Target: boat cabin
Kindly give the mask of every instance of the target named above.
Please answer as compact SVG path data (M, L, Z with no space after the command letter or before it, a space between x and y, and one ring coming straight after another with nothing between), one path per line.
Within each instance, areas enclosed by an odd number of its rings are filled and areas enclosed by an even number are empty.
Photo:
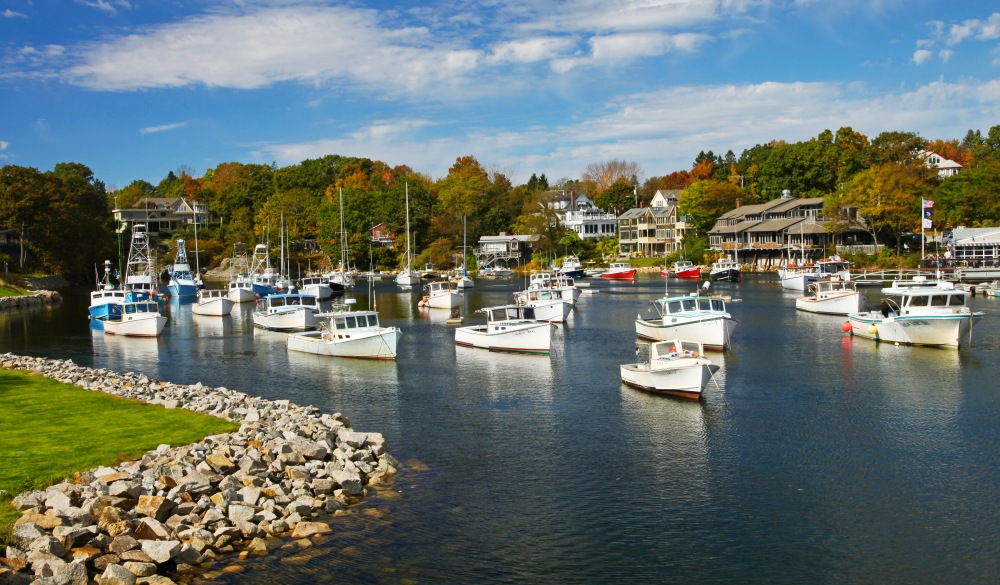
M479 310L485 312L490 323L497 323L513 321L536 320L534 308L529 306L515 305L508 305L482 309Z
M946 314L955 314L968 311L967 304L969 293L955 288L951 283L939 282L934 286L898 286L894 282L894 286L883 289L884 298L881 310L884 316L911 314L921 315Z
M156 302L148 301L150 302L131 302L123 304L123 311L125 318L129 318L131 316L143 313L159 313L159 308Z
M275 295L269 295L258 300L258 307L270 310L282 310L291 307L303 306L318 309L318 300L314 295L300 294L279 294Z
M203 301L207 301L213 299L224 298L228 298L228 291L224 289L201 289L198 294L199 298Z
M662 341L651 344L650 349L650 360L665 359L674 359L688 357L699 357L704 355L704 348L702 343L695 341L679 340L675 339Z
M721 313L725 313L725 301L721 298L692 295L684 297L673 297L660 299L653 301L662 317L667 318L671 315L685 314L686 316L692 313L706 312Z

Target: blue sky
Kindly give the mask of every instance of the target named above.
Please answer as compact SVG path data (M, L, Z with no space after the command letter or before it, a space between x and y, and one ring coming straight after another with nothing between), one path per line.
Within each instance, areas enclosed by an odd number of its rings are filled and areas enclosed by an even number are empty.
M223 162L292 164L329 154L365 157L408 166L436 180L461 156L473 154L487 169L504 172L519 184L536 172L550 179L579 178L588 163L619 159L641 163L644 178L689 168L699 151L734 152L776 139L794 142L847 125L871 137L888 130L913 131L928 139L961 139L970 128L985 131L1000 122L1000 4L994 1L856 0L553 0L401 2L278 0L1 0L0 5L0 162L49 170L58 162L82 162L110 187L123 187L137 178L155 182L184 166L196 176Z

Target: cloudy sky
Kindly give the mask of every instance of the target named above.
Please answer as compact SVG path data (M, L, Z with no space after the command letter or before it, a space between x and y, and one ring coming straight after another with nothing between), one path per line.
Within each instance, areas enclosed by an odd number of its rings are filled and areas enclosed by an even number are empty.
M699 151L735 152L776 139L797 142L846 125L871 137L888 130L913 131L928 139L961 139L970 128L985 131L1000 122L1000 5L994 0L504 0L415 2L279 0L0 0L0 162L49 170L58 162L83 162L112 188L142 178L155 184L170 171L187 166L196 176L222 162L293 164L328 154L368 157L440 178L458 156L474 155L485 167L509 172L516 183L542 172L551 180L579 177L588 163L616 158L640 163L646 177L689 168Z

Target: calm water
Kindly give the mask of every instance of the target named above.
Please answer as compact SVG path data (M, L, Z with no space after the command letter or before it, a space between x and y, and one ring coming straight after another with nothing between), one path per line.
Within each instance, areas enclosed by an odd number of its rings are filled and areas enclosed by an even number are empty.
M253 330L247 306L225 319L194 316L187 305L170 305L171 322L159 340L114 338L89 330L84 289L53 310L0 314L0 351L72 359L81 365L142 372L161 380L222 386L346 413L357 430L383 432L403 468L399 477L335 523L343 529L312 549L286 548L246 563L244 573L217 577L216 582L256 583L995 583L1000 577L1000 359L1000 301L980 297L971 302L988 315L975 329L972 347L958 351L900 347L842 337L841 318L795 312L794 295L764 276L714 288L733 295L730 310L738 321L731 352L710 355L722 368L701 404L640 393L620 385L618 364L637 359L633 322L664 289L663 279L648 277L631 284L595 281L566 324L557 328L550 357L497 354L455 346L446 311L416 309L419 292L400 292L389 282L377 286L375 296L385 324L397 324L405 331L396 363L369 363L287 353L283 335ZM517 282L478 280L463 309L467 324L476 320L472 309L508 302ZM358 306L370 299L359 286Z

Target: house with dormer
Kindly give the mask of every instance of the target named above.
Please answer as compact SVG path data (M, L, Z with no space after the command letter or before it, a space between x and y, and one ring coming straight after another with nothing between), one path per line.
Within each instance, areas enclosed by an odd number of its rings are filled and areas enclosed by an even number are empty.
M678 252L682 249L684 236L692 229L678 213L678 202L680 191L674 190L658 190L648 206L630 209L618 216L619 254L623 256L663 256Z
M963 165L952 160L946 158L932 151L922 150L918 155L924 159L926 165L930 168L937 169L938 177L945 178L958 174L963 169Z
M193 223L197 217L197 223L206 223L218 220L207 206L199 202L179 197L175 198L165 198L147 197L138 200L131 208L116 208L113 212L116 221L121 225L126 225L130 226L136 223L145 223L149 233L173 232L183 225Z

